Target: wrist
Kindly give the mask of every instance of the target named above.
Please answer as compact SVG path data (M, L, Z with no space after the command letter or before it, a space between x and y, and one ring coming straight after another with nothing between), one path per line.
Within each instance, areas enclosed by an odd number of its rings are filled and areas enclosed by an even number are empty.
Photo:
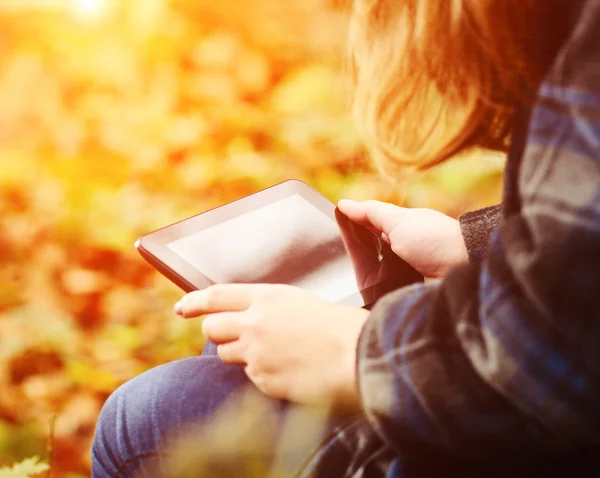
M354 323L347 329L348 334L342 334L344 337L340 344L340 363L339 374L335 374L340 378L337 384L336 405L349 412L354 412L360 410L360 401L357 372L357 361L358 345L359 339L365 324L370 316L370 312L360 308L360 312L353 320Z
M484 257L487 250L489 241L493 231L500 227L502 216L501 206L494 206L467 213L460 217L460 224L463 241L468 252L468 257L471 262L478 262Z

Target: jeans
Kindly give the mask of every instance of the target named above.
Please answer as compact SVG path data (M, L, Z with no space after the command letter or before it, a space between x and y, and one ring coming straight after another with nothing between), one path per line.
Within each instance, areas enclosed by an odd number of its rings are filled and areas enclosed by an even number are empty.
M210 422L229 402L235 410L237 398L248 391L262 397L263 402L258 414L253 416L255 431L268 427L268 433L283 434L282 425L291 415L290 411L296 411L300 408L281 401L272 400L259 393L247 378L242 367L224 364L216 354L216 347L209 342L201 356L189 358L162 365L146 372L124 384L109 397L100 414L92 447L92 478L127 477L155 478L159 476L175 476L169 466L170 449L175 446L177 433L182 430L189 431L188 435L204 439L204 443L197 446L192 453L206 452L207 446L214 446L210 438L220 433L219 426ZM286 452L282 465L289 472L298 467L325 434L336 425L336 419L317 420L316 414L307 415L299 419L302 425L294 428L306 430L307 420L313 420L313 433L296 440L296 444ZM252 429L240 446L255 446L255 433ZM271 437L270 446L281 441L281 436ZM228 450L231 456L236 456L236 450ZM208 476L202 473L192 475L188 474L184 476ZM222 476L234 476L238 475L223 472Z
M157 367L129 381L115 391L107 401L100 414L92 447L92 478L120 478L131 477L150 478L233 477L237 478L267 476L267 472L257 471L256 462L252 473L240 473L238 468L227 470L221 462L207 471L194 465L182 473L173 473L171 451L177 442L174 438L178 431L185 429L200 441L191 441L191 452L203 459L223 455L222 448L213 446L219 436L227 445L225 460L236 467L235 458L265 452L256 446L262 428L275 434L264 440L269 452L272 448L279 460L276 476L291 476L336 427L352 417L337 415L328 416L281 401L269 399L260 393L246 377L242 367L225 365L216 354L216 347L209 343L201 356L180 360ZM595 448L572 456L534 459L529 464L511 463L510 457L494 462L453 464L433 473L416 469L395 474L391 472L385 476L428 477L434 476L459 477L568 477L600 476L598 462L599 450ZM253 415L239 441L236 428L244 428L243 421L237 416L242 404L236 399L248 393L261 397L262 403L253 409ZM214 417L229 406L235 425L234 436L222 435L223 426L232 422L213 421ZM279 446L290 431L294 432L288 448ZM268 470L273 470L272 462L266 464ZM318 476L333 476L328 471ZM430 460L434 465L438 460L435 456Z

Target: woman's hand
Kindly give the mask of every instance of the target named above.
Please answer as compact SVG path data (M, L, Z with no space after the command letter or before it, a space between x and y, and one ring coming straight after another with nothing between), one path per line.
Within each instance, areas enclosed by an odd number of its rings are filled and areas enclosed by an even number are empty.
M320 300L302 289L285 285L261 284L222 284L188 294L174 307L177 313L186 318L209 314L203 321L203 331L207 339L217 344L219 355L224 362L232 364L244 364L247 376L262 391L272 397L302 403L334 404L355 408L358 403L355 366L357 341L370 312L363 309L337 305Z
M341 212L353 221L370 229L391 245L393 251L400 257L421 273L426 278L435 279L444 277L452 267L468 261L468 255L462 234L459 222L439 212L428 209L411 209L399 207L391 204L377 201L358 202L346 200L341 200L338 205Z

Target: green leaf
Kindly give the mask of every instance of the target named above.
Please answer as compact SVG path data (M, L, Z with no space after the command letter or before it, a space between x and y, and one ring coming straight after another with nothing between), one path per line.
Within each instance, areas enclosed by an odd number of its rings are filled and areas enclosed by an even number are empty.
M48 471L50 467L47 463L40 461L38 457L32 457L15 464L11 467L4 467L0 468L0 478L27 478Z

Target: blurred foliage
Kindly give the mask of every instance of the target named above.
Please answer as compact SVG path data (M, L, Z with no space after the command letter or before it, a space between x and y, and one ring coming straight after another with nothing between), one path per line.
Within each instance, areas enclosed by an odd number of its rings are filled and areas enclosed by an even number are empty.
M49 470L49 466L45 463L39 461L38 457L26 459L10 467L0 467L0 478L27 478L39 475Z
M333 426L329 420L333 411L318 407L287 407L283 414L280 406L254 388L241 389L205 423L182 428L169 436L171 447L157 471L156 478L168 477L177 478L220 477L251 478L276 478L297 476L298 469L315 451L315 445L323 441L323 431ZM336 416L341 417L339 409Z
M146 265L132 248L137 236L292 177L305 180L334 201L343 197L403 201L407 206L434 207L453 215L498 201L503 158L480 154L459 159L420 178L412 178L404 195L372 171L349 117L342 70L346 12L333 8L337 1L209 0L59 0L44 2L0 2L0 464L8 464L33 455L44 455L52 416L57 416L51 476L86 476L90 467L89 448L96 418L104 400L118 384L157 364L198 353L203 343L199 323L176 320L170 309L182 293Z

